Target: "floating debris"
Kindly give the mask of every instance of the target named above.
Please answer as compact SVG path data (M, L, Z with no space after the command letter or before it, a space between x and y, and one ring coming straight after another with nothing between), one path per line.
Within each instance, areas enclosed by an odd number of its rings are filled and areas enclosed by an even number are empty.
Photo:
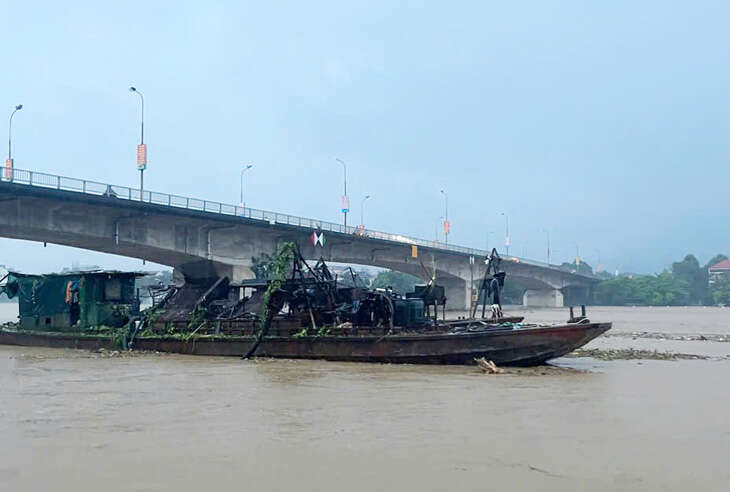
M730 334L692 334L672 333L650 332L608 332L601 336L608 338L619 338L644 339L660 340L683 341L699 341L722 342L730 342Z
M647 350L627 349L577 349L564 357L590 357L605 361L616 360L667 360L671 361L682 360L708 360L712 357L702 355L681 353L652 351Z
M492 360L487 361L484 357L480 358L475 358L475 361L479 367L484 373L495 374L499 374L504 373L504 370L496 366L496 365Z

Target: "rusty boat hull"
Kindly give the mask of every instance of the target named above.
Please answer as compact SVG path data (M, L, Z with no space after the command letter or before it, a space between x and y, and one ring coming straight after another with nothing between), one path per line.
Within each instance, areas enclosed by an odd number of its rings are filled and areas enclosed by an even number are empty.
M472 364L475 358L483 357L498 364L524 366L539 365L577 349L611 328L611 323L569 323L558 325L530 326L517 328L496 326L480 331L402 334L391 335L295 337L274 336L265 338L256 350L255 357L391 363L436 364ZM252 336L206 336L189 339L161 336L134 339L134 349L139 350L214 356L241 356L249 351L256 339ZM87 349L118 349L111 336L64 333L37 333L25 331L1 330L0 344Z

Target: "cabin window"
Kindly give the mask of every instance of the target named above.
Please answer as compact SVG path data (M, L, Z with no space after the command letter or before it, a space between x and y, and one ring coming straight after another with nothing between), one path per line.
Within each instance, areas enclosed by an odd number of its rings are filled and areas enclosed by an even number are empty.
M121 281L118 279L110 279L105 282L105 288L104 292L105 300L110 301L118 301L122 300L122 292Z
M46 317L45 319L45 323L46 325L50 325L51 323L51 319L50 317Z

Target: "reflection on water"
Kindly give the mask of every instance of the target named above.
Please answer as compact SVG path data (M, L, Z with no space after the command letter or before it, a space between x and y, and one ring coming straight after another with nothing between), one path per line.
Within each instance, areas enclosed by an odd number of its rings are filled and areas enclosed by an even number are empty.
M730 475L726 460L730 453L730 394L727 390L730 361L721 358L693 361L558 359L553 366L508 370L504 375L484 375L474 367L456 367L265 360L243 361L237 358L195 357L164 354L102 354L79 351L0 346L0 490L117 491L209 490L486 490L499 488L545 490L724 490ZM619 331L690 332L694 310L653 309L657 319L647 323L647 313L639 312L633 325L631 308L593 308L590 313L594 319L619 319ZM628 337L599 337L595 347L611 347L613 343L672 343L680 353L729 344L709 341L658 340ZM713 310L698 325L709 334L710 317L725 324L725 310ZM563 310L535 310L530 317L564 319Z

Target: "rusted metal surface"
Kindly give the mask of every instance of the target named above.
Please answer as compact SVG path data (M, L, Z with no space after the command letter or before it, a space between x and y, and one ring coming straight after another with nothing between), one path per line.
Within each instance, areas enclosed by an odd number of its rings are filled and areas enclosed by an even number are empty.
M582 323L550 326L537 326L517 329L497 326L478 332L446 332L427 334L405 334L386 336L330 336L308 337L274 336L265 338L257 350L258 357L318 359L345 361L436 364L473 364L474 358L483 357L500 365L539 365L551 359L562 356L583 345L611 328L611 323ZM242 356L255 340L255 336L229 337L200 337L187 339L159 336L139 338L134 342L137 349L199 355ZM109 337L89 337L49 334L31 334L23 332L0 331L0 343L7 344L95 349L113 347Z
M114 340L110 337L106 336L88 336L71 333L34 332L26 331L13 331L4 329L0 329L0 344L7 345L32 346L58 348L69 348L89 350L97 350L102 348L111 350L116 348Z

